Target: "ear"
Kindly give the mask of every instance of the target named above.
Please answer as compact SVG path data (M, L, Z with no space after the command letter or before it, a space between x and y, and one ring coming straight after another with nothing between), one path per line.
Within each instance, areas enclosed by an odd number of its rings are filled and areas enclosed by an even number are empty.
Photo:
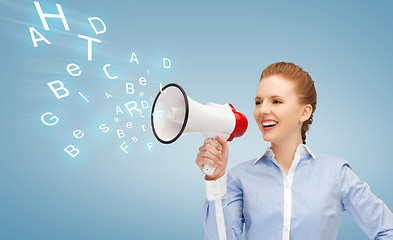
M302 123L308 120L311 116L312 112L312 108L311 104L308 104L304 106L300 116L300 122L302 122Z

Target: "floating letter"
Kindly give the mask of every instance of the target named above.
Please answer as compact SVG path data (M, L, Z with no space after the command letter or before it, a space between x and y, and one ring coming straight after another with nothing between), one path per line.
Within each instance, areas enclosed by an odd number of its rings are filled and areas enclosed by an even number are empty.
M48 40L33 27L30 27L29 29L30 33L33 43L34 47L37 47L38 46L37 42L40 41L44 41L48 44L51 44ZM34 33L38 35L41 38L35 38Z
M58 99L65 97L69 95L69 92L67 88L65 88L63 83L60 80L56 80L48 83L47 84ZM62 90L65 92L63 95L59 95L58 92L58 91ZM58 88L54 88L53 85L55 84L59 84L61 86Z
M47 112L45 113L41 116L41 120L45 125L52 126L58 123L59 119L57 116L53 116L50 118L48 119L53 121L52 123L48 123L48 122L44 120L44 117L47 115L54 115L50 112Z
M109 131L109 126L108 128L105 124L101 124L99 128L101 129L99 130L101 130L105 133Z
M121 112L123 114L124 113L119 106L116 106L116 115L120 114L118 113Z
M89 37L79 34L78 33L78 37L84 39L88 40L88 60L91 61L92 61L92 43L93 41L99 43L101 43L101 40Z
M146 78L142 77L139 79L139 83L143 86L145 86L147 81L146 82Z
M107 64L103 66L103 70L106 75L109 79L115 79L119 76L110 76L106 69L111 65L109 64Z
M129 94L133 94L134 92L134 88L132 87L134 87L132 83L126 83L126 93ZM128 90L133 90L131 91Z
M141 110L137 108L137 103L135 101L131 101L125 104L125 105L127 109L131 116L132 117L133 117L132 110L135 110L141 113L140 114L143 112ZM128 106L131 104L135 105L131 108Z
M58 10L58 14L44 14L39 3L35 1L34 3L41 20L45 30L50 30L46 21L46 18L60 18L62 21L65 28L65 30L69 31L70 30L67 23L65 16L63 12L60 4L56 4L57 10Z
M131 55L130 63L133 63L131 62L136 61L137 64L139 64L139 62L134 52L132 52L132 57Z
M127 145L124 147L122 146L126 144L126 142L123 142L120 147L127 155L128 153L126 150L127 147L128 149L128 145Z
M142 107L144 109L148 108L148 102L144 100L143 101L141 101ZM144 103L146 103L144 104ZM146 104L146 105L145 105Z
M89 100L80 92L78 92L81 97L87 102L89 102Z
M71 63L67 65L67 70L69 74L73 76L77 76L81 75L81 71L79 66L73 63ZM75 71L79 71L77 72L75 74Z
M117 130L118 138L120 139L124 137L124 131L122 129L118 129L120 130Z
M83 138L84 134L83 131L82 131L78 129L73 132L73 136L78 139L79 139Z
M78 155L80 151L72 145L68 145L64 150L66 152L73 158L77 155ZM72 148L71 149L71 150L68 149ZM76 153L73 153L74 152Z
M105 32L106 31L106 27L104 23L100 18L96 17L92 17L88 18L88 20L90 23L96 34L100 34ZM98 20L101 24L103 28L103 30L99 31L98 32L95 26L92 21L93 20Z
M163 64L164 68L170 68L171 66L171 61L167 58L163 58Z

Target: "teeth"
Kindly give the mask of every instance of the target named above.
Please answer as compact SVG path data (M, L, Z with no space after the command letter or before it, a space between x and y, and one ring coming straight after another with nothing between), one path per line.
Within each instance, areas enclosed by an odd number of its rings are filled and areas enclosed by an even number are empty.
M266 121L268 122L264 122L262 123L264 127L270 126L273 125L273 126L277 124L276 122L272 121Z

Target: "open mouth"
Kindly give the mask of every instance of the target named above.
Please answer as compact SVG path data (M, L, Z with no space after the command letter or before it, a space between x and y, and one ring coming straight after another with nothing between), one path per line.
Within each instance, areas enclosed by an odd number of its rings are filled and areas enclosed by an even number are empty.
M262 122L263 129L266 130L270 130L274 128L278 123L279 122L273 121L265 121L267 122Z

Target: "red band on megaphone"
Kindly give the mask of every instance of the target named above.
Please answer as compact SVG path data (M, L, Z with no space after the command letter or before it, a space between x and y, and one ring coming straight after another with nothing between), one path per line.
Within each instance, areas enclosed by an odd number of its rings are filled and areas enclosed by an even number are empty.
M242 136L245 132L247 129L248 125L248 121L245 115L241 113L236 111L232 104L228 103L231 108L233 113L234 113L236 121L235 127L229 138L226 140L229 141L233 140L233 138Z

